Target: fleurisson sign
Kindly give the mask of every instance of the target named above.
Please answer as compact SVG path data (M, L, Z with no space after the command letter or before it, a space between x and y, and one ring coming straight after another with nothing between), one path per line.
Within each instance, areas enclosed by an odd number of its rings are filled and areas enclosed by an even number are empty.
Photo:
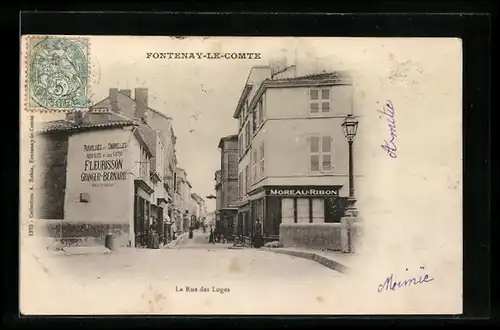
M337 196L338 194L338 190L336 189L270 189L269 192L270 195L283 196Z

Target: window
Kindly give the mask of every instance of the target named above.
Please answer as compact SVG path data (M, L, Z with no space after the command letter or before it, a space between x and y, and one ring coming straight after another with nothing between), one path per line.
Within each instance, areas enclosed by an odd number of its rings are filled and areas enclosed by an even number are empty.
M264 176L264 141L261 141L260 150L260 173L261 177Z
M263 99L261 99L258 105L258 127L260 127L263 121Z
M252 130L254 134L257 130L258 126L258 115L257 108L258 107L254 108L253 113L253 128Z
M312 199L312 222L315 223L321 223L325 222L324 219L325 212L324 205L324 199Z
M294 206L294 199L290 198L283 198L281 201L281 205L282 223L286 224L290 224L294 223L294 211L295 213Z
M309 209L309 199L303 198L298 198L297 201L297 222L300 223L309 223L310 218Z
M315 136L310 138L310 165L311 171L332 171L332 152L331 137L327 136L319 137Z
M249 142L254 131L253 126L253 120L255 116L252 114L254 113L250 113L248 117L249 133Z
M242 138L243 135L240 133L238 137L238 153L239 157L241 157L243 153Z
M139 167L139 177L143 179L148 177L148 159L147 154L144 148L142 147L141 146L140 151L141 153Z
M310 90L310 113L313 114L326 113L330 112L330 101L331 103L330 94L330 88L314 88Z
M257 148L254 148L252 154L252 160L251 158L252 164L252 183L256 181L258 176L257 159Z
M250 183L250 178L249 165L246 165L245 168L245 182L244 186L245 188L245 192L248 192L251 184Z
M250 144L250 127L251 129L250 125L250 122L247 122L246 127L245 145L245 150Z
M238 196L241 198L243 194L243 187L242 176L242 172L239 172L238 177Z
M178 185L176 176L177 176L175 172L174 171L173 178L173 188L175 193L178 189Z

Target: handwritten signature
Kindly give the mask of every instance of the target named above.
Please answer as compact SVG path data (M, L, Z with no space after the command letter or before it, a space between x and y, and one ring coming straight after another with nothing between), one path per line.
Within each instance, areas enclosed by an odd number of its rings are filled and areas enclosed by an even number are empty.
M396 122L394 106L389 99L382 107L383 111L377 110L380 113L387 117L390 135L390 141L384 140L384 144L380 146L387 152L389 157L393 158L397 158L397 153L396 155L397 147L395 141L397 137L396 132Z
M394 274L390 274L385 280L383 284L378 285L378 292L387 291L392 290L393 292L397 288L409 287L412 284L416 285L430 282L434 280L434 278L431 278L428 274L424 273L424 275L418 277L414 277L401 281L396 281L394 278ZM424 270L424 266L420 266L420 269ZM408 271L408 269L405 270Z

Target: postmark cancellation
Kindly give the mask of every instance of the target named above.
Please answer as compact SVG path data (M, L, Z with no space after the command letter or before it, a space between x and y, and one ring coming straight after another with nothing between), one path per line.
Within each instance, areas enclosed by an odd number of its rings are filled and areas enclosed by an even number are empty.
M25 109L29 111L71 111L88 109L90 102L90 86L89 82L90 72L90 52L88 39L80 37L50 36L27 36L26 41L26 54L24 62L25 67L24 73L25 91L24 98Z

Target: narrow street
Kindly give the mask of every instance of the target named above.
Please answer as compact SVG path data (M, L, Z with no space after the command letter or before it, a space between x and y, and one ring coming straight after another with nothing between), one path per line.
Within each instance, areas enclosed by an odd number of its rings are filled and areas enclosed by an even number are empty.
M23 295L31 298L23 303L26 308L48 313L104 314L109 313L162 313L173 314L180 313L303 313L309 309L314 313L331 313L331 309L342 296L344 275L309 260L249 248L229 250L230 244L208 244L208 233L196 232L193 238L184 237L174 249L123 249L110 254L83 255L31 256L27 257L30 279L23 284L30 294Z
M176 247L176 248L181 249L208 249L206 250L212 249L229 248L232 244L213 243L209 243L209 238L210 232L208 228L205 234L201 229L193 231L193 238L189 239L187 235L182 238Z

